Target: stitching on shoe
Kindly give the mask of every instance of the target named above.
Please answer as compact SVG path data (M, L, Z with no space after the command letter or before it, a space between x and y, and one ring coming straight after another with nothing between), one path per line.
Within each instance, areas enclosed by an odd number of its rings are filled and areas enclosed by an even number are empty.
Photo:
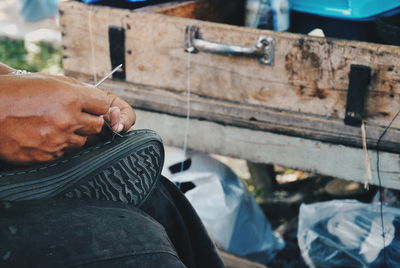
M113 142L112 140L104 143L91 148L86 149L75 155L71 156L68 158L63 160L59 160L59 162L55 163L48 164L45 166L30 170L24 171L18 171L9 173L1 174L0 173L0 178L16 175L22 175L30 173L35 173L49 168L52 167L58 166L58 165L67 163L73 159L81 156L88 153L101 148ZM130 135L135 135L140 132L141 133L147 133L150 131L137 131Z
M1 174L0 177L4 177L16 175L21 175L29 173L35 173L48 168L58 166L58 165L66 163L72 160L72 158L74 158L82 156L82 155L92 151L95 150L99 149L111 143L111 141L110 141L108 142L107 142L98 146L90 148L91 149L86 149L85 152L83 151L73 156L76 156L74 157L70 157L67 159L61 160L60 159L58 163L55 163L27 171L13 172L11 173Z

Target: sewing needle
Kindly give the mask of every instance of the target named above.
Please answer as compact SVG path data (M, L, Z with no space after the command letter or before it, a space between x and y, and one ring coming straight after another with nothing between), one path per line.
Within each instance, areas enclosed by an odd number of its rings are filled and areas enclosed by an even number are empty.
M116 67L108 74L98 82L94 85L94 87L98 87L100 85L108 78L114 73L120 69L121 67L122 69L123 64L121 64Z
M122 68L123 64L118 65L116 68L115 68L108 74L104 77L98 82L94 85L95 88L102 84L102 83L114 73L121 68ZM112 128L105 120L104 122L109 129L116 135L120 137L122 137L122 135L112 129Z

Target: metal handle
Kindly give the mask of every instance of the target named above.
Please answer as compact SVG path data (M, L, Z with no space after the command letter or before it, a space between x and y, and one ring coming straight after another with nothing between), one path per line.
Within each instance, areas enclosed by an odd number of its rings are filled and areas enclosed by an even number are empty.
M185 51L190 53L205 52L217 54L235 56L258 57L261 64L272 65L273 61L274 49L274 39L270 37L260 36L255 46L251 47L245 47L233 45L219 43L203 40L199 38L199 28L195 26L191 25L186 27L185 38Z

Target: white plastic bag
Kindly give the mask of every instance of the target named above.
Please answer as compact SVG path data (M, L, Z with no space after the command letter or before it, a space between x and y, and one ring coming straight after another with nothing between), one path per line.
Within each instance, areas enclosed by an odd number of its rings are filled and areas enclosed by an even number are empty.
M395 207L384 206L382 218L380 212L380 204L376 203L369 204L359 202L355 200L336 200L332 201L316 203L308 205L301 205L300 209L298 233L298 242L304 259L310 267L400 267L400 209ZM382 236L382 219L385 231L385 245L384 247Z
M253 197L245 188L231 169L218 161L203 153L199 153L189 152L188 158L185 158L181 149L166 147L166 157L163 174L177 184L191 183L193 188L186 192L185 195L196 210L210 235L217 244L224 249L237 255L249 258L259 262L266 263L274 257L277 251L283 248L284 244L283 240L276 234L272 230L270 224ZM180 172L181 168L185 170Z

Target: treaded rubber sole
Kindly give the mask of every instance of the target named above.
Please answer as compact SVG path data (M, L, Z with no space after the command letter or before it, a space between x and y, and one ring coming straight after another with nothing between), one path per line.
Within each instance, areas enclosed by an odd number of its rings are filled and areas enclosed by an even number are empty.
M75 155L58 160L47 164L21 170L0 173L0 200L27 200L45 198L81 198L119 201L137 206L144 201L153 188L161 173L164 160L164 151L161 139L154 131L146 130L138 130L127 133L122 137L117 137L113 140L84 150Z

